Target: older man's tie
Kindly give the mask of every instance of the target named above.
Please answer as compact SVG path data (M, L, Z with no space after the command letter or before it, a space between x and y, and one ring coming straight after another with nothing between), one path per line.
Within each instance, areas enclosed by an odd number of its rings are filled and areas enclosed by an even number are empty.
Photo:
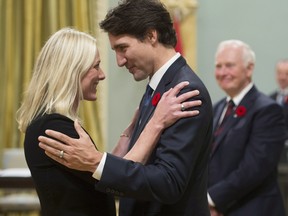
M235 105L233 101L234 100L229 100L227 103L227 108L223 118L218 128L220 127L224 127L223 126L227 120L233 113L233 109Z
M228 108L226 110L224 116L221 122L219 122L218 126L215 130L213 135L212 148L212 152L214 151L215 147L215 138L220 135L223 130L225 123L230 116L233 115L233 109L235 105L233 101L234 100L229 100L227 103L226 107Z

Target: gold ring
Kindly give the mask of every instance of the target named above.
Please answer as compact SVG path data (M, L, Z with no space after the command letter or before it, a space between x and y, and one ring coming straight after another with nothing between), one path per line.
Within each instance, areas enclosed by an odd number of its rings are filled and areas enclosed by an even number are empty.
M182 112L185 111L186 108L185 107L182 102L181 104L181 110Z
M61 160L64 156L64 151L62 149L59 154L59 158L61 158Z

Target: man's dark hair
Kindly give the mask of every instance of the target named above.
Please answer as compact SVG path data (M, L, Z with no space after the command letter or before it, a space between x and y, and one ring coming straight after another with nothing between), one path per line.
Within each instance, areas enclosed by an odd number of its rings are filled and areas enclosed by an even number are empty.
M168 11L164 5L160 1L156 0L125 0L120 2L118 6L110 10L107 14L105 18L100 24L100 28L109 33L115 36L126 34L131 35L137 38L138 40L143 41L147 35L150 30L156 30L158 34L158 41L165 46L170 47L175 47L177 40L176 35L170 15Z

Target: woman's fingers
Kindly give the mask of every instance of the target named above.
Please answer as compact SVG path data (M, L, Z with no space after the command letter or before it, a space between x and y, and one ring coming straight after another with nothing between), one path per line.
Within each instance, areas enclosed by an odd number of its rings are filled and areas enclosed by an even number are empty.
M200 94L201 93L197 90L193 90L182 94L177 97L178 102L180 103L187 100Z

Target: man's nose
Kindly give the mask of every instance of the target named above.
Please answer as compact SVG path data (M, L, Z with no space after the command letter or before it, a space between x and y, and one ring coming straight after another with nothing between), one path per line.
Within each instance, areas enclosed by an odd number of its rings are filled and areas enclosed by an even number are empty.
M126 58L120 55L117 55L116 59L117 57L117 63L119 67L121 67L125 65L127 61Z

